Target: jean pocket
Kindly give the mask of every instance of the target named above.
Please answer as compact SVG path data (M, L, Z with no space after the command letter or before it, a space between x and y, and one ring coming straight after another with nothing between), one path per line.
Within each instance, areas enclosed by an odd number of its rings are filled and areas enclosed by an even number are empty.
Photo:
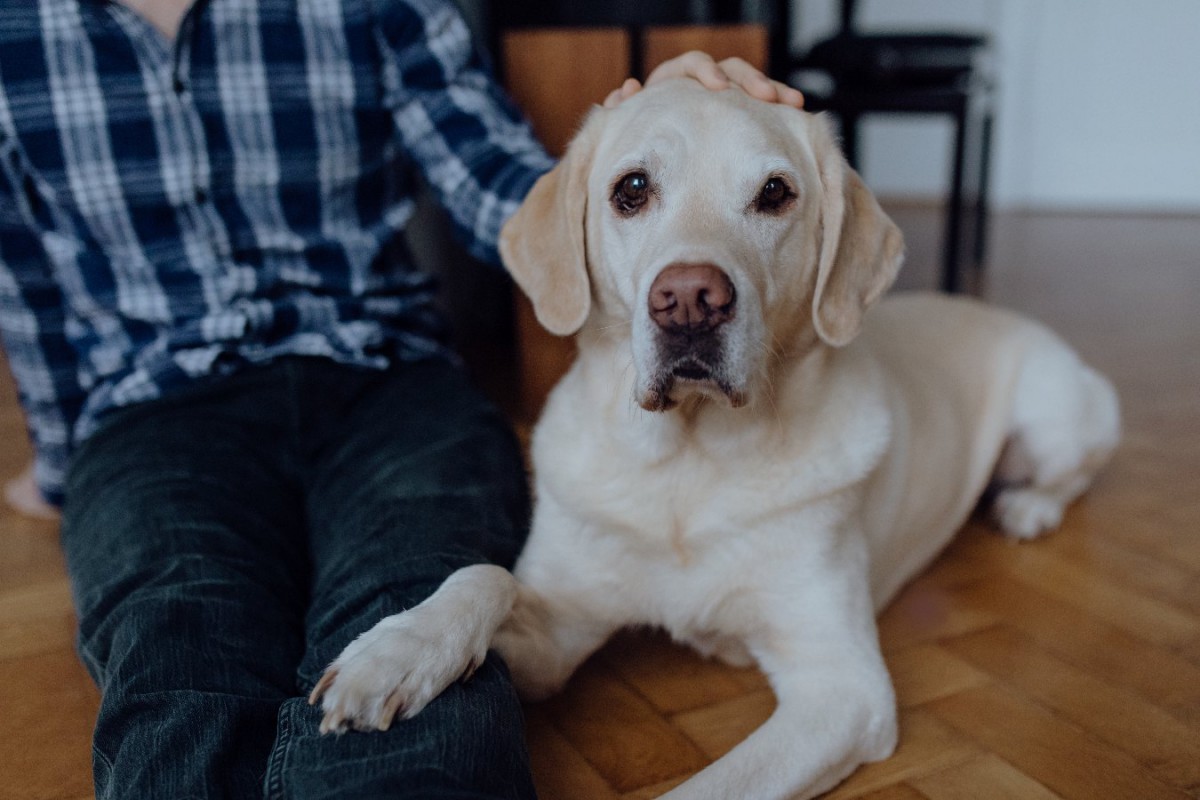
M285 790L285 778L287 763L293 749L292 742L300 723L298 716L308 710L307 699L299 697L286 700L279 708L277 719L277 731L275 740L271 750L264 779L264 797L268 800L283 800L287 796Z

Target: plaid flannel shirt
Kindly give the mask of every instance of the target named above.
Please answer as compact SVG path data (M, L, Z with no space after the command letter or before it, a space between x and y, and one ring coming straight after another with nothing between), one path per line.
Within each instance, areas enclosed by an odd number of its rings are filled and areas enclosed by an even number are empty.
M413 208L410 164L415 164L435 191L473 254L495 263L499 228L551 162L482 66L461 17L448 0L196 0L173 43L128 8L108 0L4 0L0 13L0 330L37 453L36 475L44 494L58 503L70 452L109 410L166 395L196 379L287 354L317 355L369 367L445 354L430 279L416 271L400 240Z

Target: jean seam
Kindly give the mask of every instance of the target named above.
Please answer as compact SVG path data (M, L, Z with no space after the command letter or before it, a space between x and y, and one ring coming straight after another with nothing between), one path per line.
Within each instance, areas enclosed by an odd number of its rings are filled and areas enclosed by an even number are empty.
M103 766L110 771L113 769L113 761L97 746L93 742L92 750L93 758L102 762Z
M110 778L113 771L113 762L93 741L91 749L93 761L93 779L96 796L98 800L104 798L111 797L111 783ZM103 780L100 779L103 773Z
M292 736L292 732L290 703L285 701L280 707L276 740L268 761L264 784L265 795L268 800L281 800L285 799L284 786L284 771L289 751L289 746Z

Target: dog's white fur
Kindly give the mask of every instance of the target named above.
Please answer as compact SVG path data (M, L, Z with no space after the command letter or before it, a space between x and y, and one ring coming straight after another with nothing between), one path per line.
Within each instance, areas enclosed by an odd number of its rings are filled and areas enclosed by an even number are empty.
M735 749L665 796L675 800L810 797L834 786L862 763L888 757L897 737L894 695L876 638L875 613L946 545L991 482L999 486L994 510L1003 531L1028 539L1053 526L1111 453L1118 436L1118 407L1112 387L1043 326L969 300L923 295L890 297L862 318L891 282L901 260L901 236L842 158L823 118L749 99L737 90L715 93L685 84L667 85L590 116L561 165L541 181L504 233L506 261L547 327L562 334L579 330L579 359L552 394L533 439L537 502L533 530L514 574L487 564L460 570L424 603L367 631L336 660L312 695L324 703L324 730L386 728L396 712L409 717L496 647L524 697L538 699L559 690L577 666L621 626L657 625L707 655L762 667L779 699L768 721ZM712 380L667 380L665 396L653 395L664 368L646 302L650 284L668 264L714 263L727 273L737 294L736 314L721 330L721 355ZM632 169L645 173L653 186L649 203L635 216L618 214L611 203L615 185ZM783 178L797 195L780 213L764 213L754 201L770 177Z

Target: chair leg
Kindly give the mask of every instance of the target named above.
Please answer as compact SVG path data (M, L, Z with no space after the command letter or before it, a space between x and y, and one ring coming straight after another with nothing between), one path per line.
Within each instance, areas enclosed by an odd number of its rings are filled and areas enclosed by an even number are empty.
M981 124L980 159L979 168L978 193L976 204L976 215L973 260L977 274L981 275L984 270L987 244L989 212L989 191L991 148L994 117L990 110L984 114Z
M948 293L955 293L961 290L959 260L961 232L966 143L968 123L967 104L965 100L955 109L955 139L953 155L950 195L947 202L943 249L941 285L943 290Z

